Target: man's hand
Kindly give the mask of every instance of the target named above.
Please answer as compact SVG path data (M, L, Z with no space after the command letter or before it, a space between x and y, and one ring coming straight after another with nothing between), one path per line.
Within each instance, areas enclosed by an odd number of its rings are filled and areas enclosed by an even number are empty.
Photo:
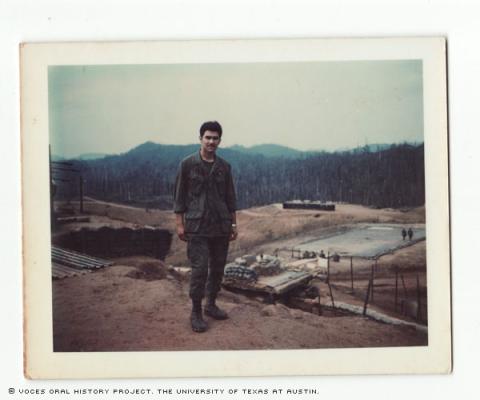
M185 234L184 221L184 217L183 213L176 213L176 228L178 237L183 241L187 241Z
M186 239L184 227L183 225L178 225L177 228L177 234L179 238L183 241L187 241Z
M229 241L233 241L237 239L238 235L237 226L237 220L235 211L234 210L231 214L232 221L231 230L229 237Z
M238 233L237 228L232 228L229 238L230 241L233 241L237 239L238 235Z

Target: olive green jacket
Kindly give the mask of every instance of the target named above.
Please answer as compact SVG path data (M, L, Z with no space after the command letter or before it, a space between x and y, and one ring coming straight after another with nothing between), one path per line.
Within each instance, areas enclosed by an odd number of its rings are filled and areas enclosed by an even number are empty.
M199 151L182 160L176 178L174 198L174 212L184 214L185 233L196 233L199 231L206 208L206 203L207 191L209 191L209 198L220 217L222 229L225 234L230 233L232 221L232 214L236 209L236 200L234 187L230 164L217 155L210 171L204 166Z

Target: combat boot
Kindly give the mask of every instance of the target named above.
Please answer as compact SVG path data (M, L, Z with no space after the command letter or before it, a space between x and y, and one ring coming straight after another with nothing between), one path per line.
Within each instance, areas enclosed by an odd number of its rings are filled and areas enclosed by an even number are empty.
M215 303L215 298L210 298L204 310L205 315L209 316L217 320L223 320L228 319L228 317L227 313L219 308Z
M204 332L206 331L208 327L206 323L203 319L202 312L201 302L193 302L193 306L191 314L191 319L190 317L192 331L200 333L200 332Z

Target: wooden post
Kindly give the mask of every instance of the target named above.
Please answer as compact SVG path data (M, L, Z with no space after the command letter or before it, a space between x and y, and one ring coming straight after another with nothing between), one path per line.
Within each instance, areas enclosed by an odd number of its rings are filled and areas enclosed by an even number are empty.
M329 251L327 251L327 276L326 283L328 284L330 281L330 260Z
M336 315L336 313L334 299L330 283L328 283L328 286L331 299L333 311L334 315Z
M375 273L378 272L378 263L377 265L378 261L378 258L375 258Z
M276 304L276 300L275 295L274 293L269 293L268 298L269 304L273 304L274 305Z
M320 288L318 288L318 314L320 317L323 313L321 303L321 299Z
M401 274L402 285L403 287L405 300L407 300L408 296L407 295L407 291L405 282L403 274Z
M84 211L83 204L83 187L84 183L82 174L80 174L79 181L79 186L80 192L79 190L80 196L80 213L82 213L82 215Z
M371 299L373 303L374 297L374 268L375 268L373 264L371 267L371 282L372 280L371 287Z
M350 267L351 283L351 289L352 293L354 292L354 288L353 273L353 256L351 256L350 259Z
M372 282L372 278L369 279L369 280L364 303L363 313L364 317L366 315L367 307L369 300L369 296L371 288Z
M82 253L85 253L86 251L86 245L85 234L85 230L83 229L80 230L81 234L82 251Z
M395 265L395 312L397 312L398 302L398 269Z

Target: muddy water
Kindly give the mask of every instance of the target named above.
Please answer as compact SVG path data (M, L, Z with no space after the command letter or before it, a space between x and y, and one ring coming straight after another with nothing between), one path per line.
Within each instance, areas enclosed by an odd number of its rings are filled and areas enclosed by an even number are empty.
M420 240L424 240L426 236L425 227L423 224L412 225L413 235L411 242L407 236L404 241L401 232L404 227L407 231L409 226L396 225L392 224L366 224L348 230L340 234L298 244L294 247L303 251L313 251L318 252L322 249L325 253L330 252L330 254L335 252L341 255L349 255L361 257L374 257L402 247L410 245Z

